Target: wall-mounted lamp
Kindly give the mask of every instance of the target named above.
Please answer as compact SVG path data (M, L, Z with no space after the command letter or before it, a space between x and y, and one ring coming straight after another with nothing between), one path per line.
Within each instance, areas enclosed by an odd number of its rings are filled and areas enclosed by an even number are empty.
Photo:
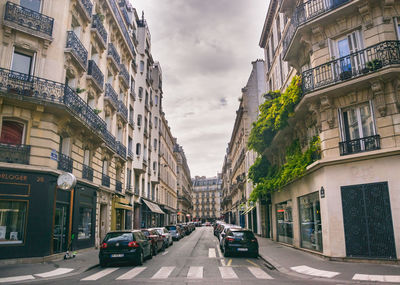
M320 193L321 198L325 198L325 190L323 186L321 186Z

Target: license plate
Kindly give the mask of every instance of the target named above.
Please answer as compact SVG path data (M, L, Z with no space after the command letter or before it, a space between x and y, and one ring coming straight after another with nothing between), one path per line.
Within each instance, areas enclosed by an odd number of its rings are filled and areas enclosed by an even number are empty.
M248 249L246 248L239 248L236 250L241 251L248 251Z
M111 257L113 258L124 257L124 254L112 254Z

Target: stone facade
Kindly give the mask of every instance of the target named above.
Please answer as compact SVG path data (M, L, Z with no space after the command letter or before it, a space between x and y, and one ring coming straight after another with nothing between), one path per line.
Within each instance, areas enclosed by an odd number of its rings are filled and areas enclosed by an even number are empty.
M207 178L204 176L201 177L197 176L192 180L193 184L193 213L192 215L194 220L205 222L206 221L214 221L220 218L221 214L220 204L221 190L221 186L222 182L221 178L221 174L216 175L218 176Z

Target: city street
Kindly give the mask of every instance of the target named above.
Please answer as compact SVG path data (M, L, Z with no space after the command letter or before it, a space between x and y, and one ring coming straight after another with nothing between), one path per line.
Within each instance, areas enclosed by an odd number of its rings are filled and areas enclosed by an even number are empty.
M74 284L78 283L89 284L121 284L129 282L131 284L159 283L168 284L217 284L222 282L228 284L321 284L322 280L311 281L310 279L298 278L294 276L288 276L275 270L268 269L264 261L260 258L238 257L223 258L216 239L213 235L212 227L201 227L172 246L146 262L141 266L136 266L119 264L105 268L97 266L83 273L73 271L64 275L60 275L56 278L38 278L24 282L46 284Z

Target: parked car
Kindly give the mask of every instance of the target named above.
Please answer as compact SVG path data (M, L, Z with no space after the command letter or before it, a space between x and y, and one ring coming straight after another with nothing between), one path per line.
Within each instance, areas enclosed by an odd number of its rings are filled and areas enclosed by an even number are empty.
M132 262L138 265L142 265L145 259L149 258L148 259L152 258L151 248L151 244L144 234L139 230L135 230L131 231L115 231L107 233L101 245L99 253L99 262L102 267L104 267L111 263L122 262Z
M160 251L164 251L165 249L164 239L163 238L156 230L143 229L141 230L143 233L151 243L152 249L152 255L154 256Z
M237 229L241 229L241 227L240 226L227 224L228 225L224 225L224 227L222 231L221 231L219 235L220 246L221 250L223 245L223 240L226 235L226 234L228 230L233 228Z
M173 244L172 236L169 232L165 227L160 227L156 228L151 228L158 231L157 232L163 237L165 246L166 248Z
M246 229L238 228L229 228L224 236L222 244L222 249L224 253L224 257L228 257L232 254L241 254L245 253L249 254L254 257L258 257L259 249L258 242L252 231Z
M180 232L178 228L180 226L172 225L168 225L170 226L166 226L166 227L171 235L173 240L180 240L182 237Z
M219 240L219 235L223 229L225 225L224 223L220 223L219 225L218 223L214 230L214 236L216 236Z
M183 238L185 235L185 233L181 225L176 225L177 229L178 230L180 234L180 238Z

